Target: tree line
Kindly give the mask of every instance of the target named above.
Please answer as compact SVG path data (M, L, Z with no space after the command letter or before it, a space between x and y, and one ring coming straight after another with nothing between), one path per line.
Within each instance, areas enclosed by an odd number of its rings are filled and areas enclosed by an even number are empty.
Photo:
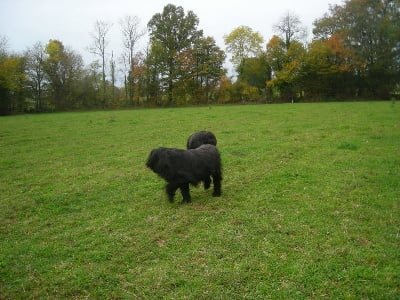
M217 103L319 101L353 99L388 99L399 95L400 83L400 0L348 0L342 5L332 5L323 17L314 21L312 42L304 42L305 31L298 17L287 12L274 27L275 34L265 44L262 35L247 26L237 27L224 37L225 51L218 47L213 37L206 37L198 27L199 20L195 13L171 4L165 6L162 12L154 15L146 25L150 38L147 48L141 52L136 49L139 40L145 35L138 18L129 16L120 20L121 33L125 53L118 59L108 47L108 32L111 25L102 21L97 21L91 34L92 43L87 49L99 58L85 67L81 55L58 40L51 40L45 45L38 42L21 54L10 53L7 48L7 39L0 37L0 113L59 111L90 109L100 109L145 106L172 106ZM228 53L237 74L236 78L229 77L223 66ZM123 75L122 83L118 84L118 73Z

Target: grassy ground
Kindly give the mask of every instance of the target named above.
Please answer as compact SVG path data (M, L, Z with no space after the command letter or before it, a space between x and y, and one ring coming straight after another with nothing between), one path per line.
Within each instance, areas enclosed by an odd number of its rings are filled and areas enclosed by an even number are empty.
M211 107L15 116L0 118L0 299L32 298L49 299L59 298L224 299L302 299L306 298L367 299L398 299L400 295L400 104L387 102L341 103ZM224 168L223 193L222 198L211 198L211 191L191 187L193 203L181 205L179 193L175 203L169 204L163 189L164 182L143 165L151 149L160 146L184 148L188 135L201 128L211 130L216 134Z

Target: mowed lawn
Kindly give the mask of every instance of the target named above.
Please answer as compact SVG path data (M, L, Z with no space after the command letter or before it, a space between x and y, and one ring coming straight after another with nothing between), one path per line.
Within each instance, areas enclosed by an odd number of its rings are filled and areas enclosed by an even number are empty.
M232 106L24 115L0 118L0 299L299 299L400 299L400 102L365 102L359 103L339 103ZM212 130L216 135L223 162L222 198L215 198L201 187L191 187L192 203L182 204L179 192L173 204L169 203L164 192L164 181L144 166L150 150L159 146L184 148L188 136L196 130Z

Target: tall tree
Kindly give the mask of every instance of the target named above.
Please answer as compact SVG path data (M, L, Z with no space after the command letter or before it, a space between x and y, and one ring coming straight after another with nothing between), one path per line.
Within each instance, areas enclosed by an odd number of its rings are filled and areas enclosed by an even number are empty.
M223 50L218 47L214 39L210 37L206 37L199 40L199 41L195 47L196 63L195 62L196 70L196 78L201 90L201 98L207 101L210 101L212 97L211 94L216 88L220 81L222 76L225 75L226 71L223 66L226 56Z
M151 49L157 49L158 61L160 64L159 68L161 80L166 84L169 105L173 102L173 94L176 83L182 75L182 71L179 62L179 55L192 47L202 35L202 31L197 29L199 20L193 12L189 10L186 15L182 6L176 6L172 4L168 4L164 8L162 13L155 14L148 23L148 28L150 32L151 43L155 43L160 46Z
M110 61L110 68L111 82L111 86L112 92L111 90L112 96L111 100L114 101L115 99L115 91L116 73L116 64L114 58L114 54L112 50Z
M298 16L294 15L288 12L282 17L281 17L280 21L276 24L273 27L277 34L282 38L285 43L286 50L289 50L290 44L294 41L300 42L306 35L306 29L301 24L301 22Z
M320 38L327 39L334 35L338 35L344 40L346 48L350 50L353 54L352 58L353 64L358 66L356 71L359 95L365 97L389 98L390 92L399 81L400 77L400 47L399 43L400 29L398 20L400 19L400 1L396 0L378 0L374 1L364 0L350 0L345 2L343 6L331 6L329 14L325 14L324 17L314 22L314 34Z
M101 63L102 69L102 83L103 91L102 89L103 95L103 108L106 104L106 49L108 45L107 36L108 32L112 25L112 24L102 21L97 20L94 26L94 31L91 35L93 42L89 48L90 52L100 57L102 64Z
M139 18L136 16L125 16L120 22L123 38L123 44L125 48L126 52L124 58L126 58L126 64L128 68L128 73L125 77L125 88L131 105L135 104L134 103L133 99L134 97L134 76L136 63L135 60L135 48L137 43L141 37L143 37L146 31L139 28L140 22Z
M31 49L30 47L25 53L26 61L26 72L28 79L29 84L32 91L32 94L35 101L35 111L41 111L44 109L43 96L45 89L45 75L44 66L46 57L44 47L41 42L36 42Z
M181 96L186 99L189 99L194 103L202 102L206 103L212 101L216 87L219 83L221 78L225 73L223 66L223 63L225 59L225 53L216 44L214 39L210 37L202 38L192 48L180 54L180 62L183 72L178 84L181 86Z
M162 61L162 54L164 50L160 42L154 40L148 45L147 50L145 62L146 69L145 73L146 83L146 103L154 105L161 105L161 100L162 84L160 76L161 76L164 65Z
M284 42L281 38L276 35L274 35L269 41L266 46L266 53L267 59L271 67L272 76L275 76L276 73L283 69L284 65L287 61L287 56L286 54L287 50Z
M266 82L271 79L271 67L269 62L268 62L266 53L263 53L256 57L244 59L240 65L238 69L238 80L245 82L250 85L254 87L258 88L259 93L262 94L266 86Z
M25 61L24 57L16 55L9 55L6 51L5 44L3 50L0 44L0 114L7 114L18 111L23 111L25 108L24 104L25 98L24 91L24 87L26 79L24 72L25 65Z
M347 97L354 97L354 82L352 79L354 72L354 67L351 62L351 53L345 49L343 41L339 36L333 35L327 40L314 40L308 47L307 53L303 59L301 70L298 77L305 96L310 100L322 100L333 99L337 100Z
M232 54L231 60L236 69L239 66L244 58L255 57L259 55L262 51L262 44L264 40L260 33L253 31L250 27L246 26L240 26L235 29L229 34L224 36L224 40L226 47L226 51Z
M267 57L272 69L272 73L271 80L267 82L267 87L272 95L273 95L281 100L288 101L293 101L301 91L301 87L299 87L299 80L301 73L300 73L302 65L306 52L306 50L303 45L299 42L292 41L288 49L286 49L285 43L281 38L274 36L267 45Z
M81 86L83 90L81 96L83 100L82 105L87 108L97 108L101 105L102 99L102 75L98 70L101 69L100 65L98 61L94 61L87 66L84 73L84 81Z
M50 40L45 47L45 52L47 56L44 66L44 70L48 81L54 107L57 111L64 110L69 110L75 108L76 100L75 93L77 84L81 79L82 75L83 63L82 57L74 51L64 47L64 45L59 40Z

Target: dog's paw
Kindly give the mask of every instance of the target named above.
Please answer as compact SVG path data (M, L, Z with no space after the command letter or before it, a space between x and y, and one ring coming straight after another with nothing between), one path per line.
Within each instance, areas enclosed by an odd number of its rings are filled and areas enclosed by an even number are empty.
M215 192L215 190L212 194L213 197L220 197L221 196L221 192Z

